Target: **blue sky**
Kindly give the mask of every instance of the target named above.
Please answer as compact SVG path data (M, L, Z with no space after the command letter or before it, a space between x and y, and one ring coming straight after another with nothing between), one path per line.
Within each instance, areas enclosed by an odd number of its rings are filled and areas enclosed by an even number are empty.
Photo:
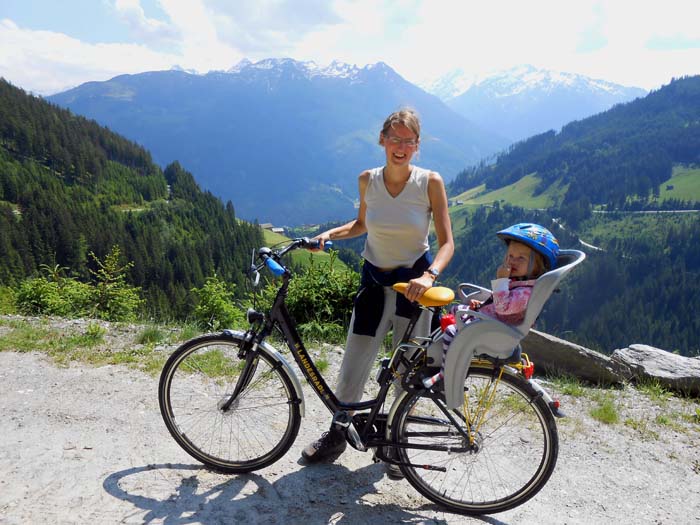
M641 2L637 0L345 0L62 0L1 0L0 5L0 75L21 88L40 94L50 94L93 80L105 80L120 74L167 69L175 65L202 73L212 70L226 70L245 57L253 61L273 57L289 57L325 65L335 59L359 66L384 61L411 82L424 83L457 68L474 77L522 64L559 71L578 73L627 85L653 89L669 82L672 77L700 74L700 0L665 0L661 2Z

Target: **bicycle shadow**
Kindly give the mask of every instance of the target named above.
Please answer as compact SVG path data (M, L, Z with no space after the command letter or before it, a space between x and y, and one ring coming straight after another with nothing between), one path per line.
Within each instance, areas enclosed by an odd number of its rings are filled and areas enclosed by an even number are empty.
M383 466L374 464L351 471L343 465L337 464L307 466L270 482L260 474L225 475L210 471L198 465L184 464L157 464L131 468L113 473L104 480L103 487L106 492L116 498L130 503L135 509L121 520L136 519L144 524L154 522L174 525L197 523L245 523L250 524L301 523L305 525L375 523L425 523L428 513L430 522L438 525L449 524L455 516L428 502L416 510L406 510L398 504L381 502L381 491L374 485L384 477ZM494 525L507 525L491 517L473 517L474 523L484 522Z

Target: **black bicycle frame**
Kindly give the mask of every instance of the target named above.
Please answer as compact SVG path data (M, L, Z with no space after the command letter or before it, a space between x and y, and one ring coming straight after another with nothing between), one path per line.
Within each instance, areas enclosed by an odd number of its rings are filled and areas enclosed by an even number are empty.
M285 303L289 283L291 276L289 272L285 272L282 276L283 282L278 292L262 329L253 338L255 343L260 343L277 328L280 330L295 360L307 381L318 396L331 413L363 411L370 410L365 423L372 423L376 421L380 409L391 386L391 381L380 382L380 390L376 398L367 401L350 403L341 402L331 389L311 358L297 330L296 325ZM420 310L416 309L403 337L402 342L407 341L420 314ZM364 442L372 425L366 424L359 428L361 438Z
M360 425L354 425L362 444L366 446L377 447L377 457L391 463L398 463L394 459L386 456L381 447L392 445L401 447L401 444L394 444L383 437L383 424L379 428L381 437L372 431L376 423L387 417L379 412L393 383L384 377L380 381L380 390L375 398L364 402L347 403L341 402L330 388L309 354L296 328L296 324L288 310L285 301L291 276L288 270L282 274L282 282L268 315L264 317L263 326L258 332L250 331L251 337L248 345L241 349L241 359L245 356L246 364L232 395L222 408L226 410L237 396L248 384L254 374L257 358L257 352L250 352L266 339L276 328L280 330L298 366L316 394L333 415L370 410ZM407 343L421 313L420 309L416 307L400 343ZM409 448L441 449L436 446L412 444ZM456 423L453 417L445 408L441 407L447 418ZM351 421L347 420L345 424L350 425ZM433 467L439 471L443 468ZM433 468L428 465L423 468Z

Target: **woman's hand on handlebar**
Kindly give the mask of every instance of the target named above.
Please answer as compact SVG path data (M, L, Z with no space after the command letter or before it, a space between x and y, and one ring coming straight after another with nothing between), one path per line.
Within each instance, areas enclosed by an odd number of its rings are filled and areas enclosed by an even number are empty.
M421 298L425 292L433 286L433 279L425 274L418 278L412 279L408 282L408 287L406 288L405 295L408 300L414 302Z
M311 242L318 241L318 246L314 248L309 248L310 251L315 252L319 251L323 251L326 243L330 241L330 236L328 232L324 232L310 239Z

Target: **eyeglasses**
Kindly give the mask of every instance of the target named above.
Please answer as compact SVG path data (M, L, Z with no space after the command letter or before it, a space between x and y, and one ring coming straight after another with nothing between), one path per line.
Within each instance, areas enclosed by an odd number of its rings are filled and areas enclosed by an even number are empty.
M397 146L402 144L409 147L414 147L418 145L418 140L413 138L407 139L403 139L394 136L384 135L385 139L389 141L393 145Z

